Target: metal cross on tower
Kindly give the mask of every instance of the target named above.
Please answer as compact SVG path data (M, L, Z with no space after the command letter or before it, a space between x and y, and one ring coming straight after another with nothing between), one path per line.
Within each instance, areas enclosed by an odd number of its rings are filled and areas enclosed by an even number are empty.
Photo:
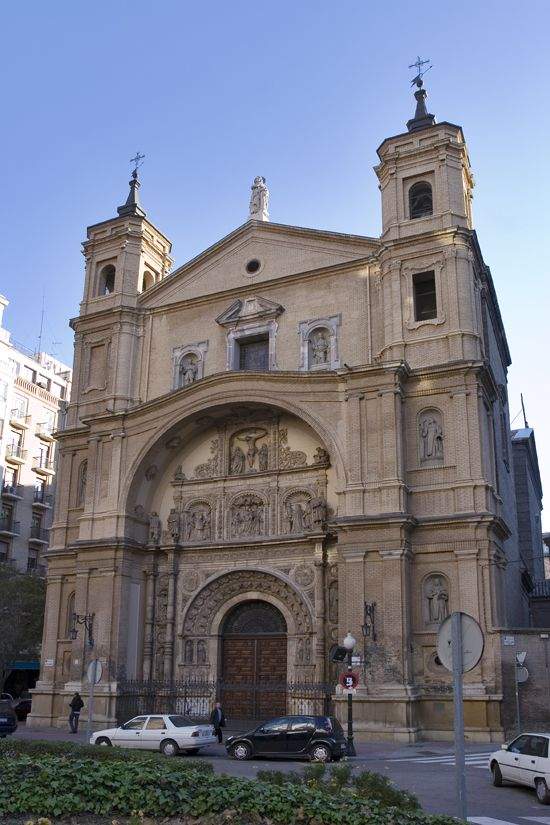
M135 157L131 159L130 158L130 162L135 164L133 172L137 173L138 168L142 165L142 162L145 157L145 155L139 153L139 151L138 150Z
M409 65L409 69L415 67L417 70L417 75L412 79L411 84L412 85L416 84L418 88L421 88L423 84L422 77L434 66L429 65L427 69L423 70L423 66L430 63L430 59L422 60L420 56L418 56L415 62Z

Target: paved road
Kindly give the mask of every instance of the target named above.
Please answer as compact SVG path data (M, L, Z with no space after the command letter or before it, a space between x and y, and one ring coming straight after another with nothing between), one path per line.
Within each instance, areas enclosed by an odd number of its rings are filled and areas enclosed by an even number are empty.
M357 744L358 756L351 760L356 771L371 770L387 775L398 787L407 789L416 794L426 811L456 815L454 780L454 758L451 745L447 743L422 743L408 746L370 742ZM469 820L475 825L550 825L550 808L538 803L533 791L517 786L493 787L487 765L488 756L497 746L475 744L467 746L466 775ZM217 772L253 778L260 769L299 770L304 766L302 762L279 760L254 760L242 763L228 758L223 746L215 746L196 757L210 760ZM84 732L74 736L61 730L31 731L20 725L15 738L50 739L85 742Z

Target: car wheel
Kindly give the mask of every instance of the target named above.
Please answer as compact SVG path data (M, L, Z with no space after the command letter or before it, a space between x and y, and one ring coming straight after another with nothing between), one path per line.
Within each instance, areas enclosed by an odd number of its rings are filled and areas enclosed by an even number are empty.
M313 746L310 752L311 761L320 762L330 762L332 758L332 754L330 750L327 746L322 744L318 744Z
M112 746L112 743L109 738L105 737L100 737L95 741L95 745L102 746L108 746L108 747Z
M231 750L231 754L236 760L243 761L250 759L252 752L250 746L245 742L238 742L233 746Z
M493 779L493 785L496 787L502 787L503 782L502 775L500 768L497 762L493 762L491 766L491 771Z
M535 784L537 799L541 804L550 805L550 794L545 780L540 778L541 779L537 779Z
M167 739L169 740L164 740L161 744L160 749L163 754L168 757L172 757L177 755L179 751L178 745L173 740Z

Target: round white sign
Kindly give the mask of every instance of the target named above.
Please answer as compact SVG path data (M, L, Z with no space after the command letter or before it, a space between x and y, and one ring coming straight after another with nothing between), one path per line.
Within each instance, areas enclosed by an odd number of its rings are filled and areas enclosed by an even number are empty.
M516 675L518 684L525 683L529 677L529 673L528 669L524 666L519 666L516 670Z
M482 630L476 620L468 614L461 612L462 657L463 667L463 672L467 672L473 669L481 659L484 647L484 638ZM452 616L448 616L442 623L439 628L437 640L437 652L439 660L449 671L453 671L452 654Z
M101 681L102 675L102 668L101 661L98 659L92 660L88 666L87 673L87 677L89 684L97 684Z

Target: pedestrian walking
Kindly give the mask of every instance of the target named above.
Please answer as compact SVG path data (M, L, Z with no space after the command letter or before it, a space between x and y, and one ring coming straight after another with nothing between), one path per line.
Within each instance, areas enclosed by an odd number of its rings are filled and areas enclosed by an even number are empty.
M218 742L222 744L223 738L222 729L226 724L226 719L220 702L216 702L210 716L210 723L214 726L214 731L218 738Z
M78 731L78 726L81 709L84 707L84 703L78 691L76 691L69 705L70 708L69 723L71 729L71 733L76 734Z

